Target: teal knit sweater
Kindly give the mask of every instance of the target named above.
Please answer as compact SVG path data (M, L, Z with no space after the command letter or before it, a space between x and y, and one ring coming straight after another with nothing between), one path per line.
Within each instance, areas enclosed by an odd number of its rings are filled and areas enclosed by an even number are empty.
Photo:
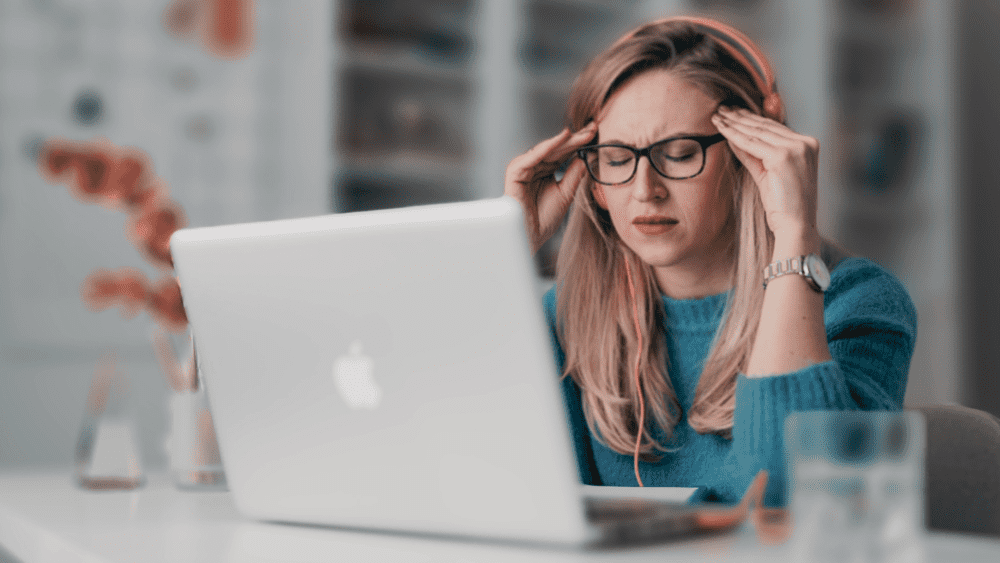
M784 417L791 411L840 409L895 410L902 408L911 357L916 337L916 311L906 289L893 275L865 258L847 258L835 267L824 300L824 319L832 360L789 373L765 378L749 378L738 374L732 440L713 434L697 434L688 423L686 415L690 409L702 368L729 293L684 301L663 297L668 371L683 413L667 445L677 450L665 453L660 461L638 463L644 485L699 487L693 501L738 502L760 468L769 470L770 478L764 501L769 506L783 506L786 502L786 476L782 439ZM599 443L590 433L583 414L580 390L571 377L564 377L562 385L582 483L595 485L636 486L632 455L622 455ZM565 356L556 333L556 287L545 294L545 309L561 374ZM656 427L653 434L662 440L665 435Z

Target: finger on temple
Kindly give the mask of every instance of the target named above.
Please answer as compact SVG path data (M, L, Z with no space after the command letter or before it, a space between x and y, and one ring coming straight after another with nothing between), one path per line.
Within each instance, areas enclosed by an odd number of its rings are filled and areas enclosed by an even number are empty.
M738 128L727 125L722 125L719 131L723 133L732 149L742 149L743 151L756 158L762 160L775 154L776 145L769 143Z
M730 119L722 122L723 127L727 127L729 131L735 131L740 133L750 140L756 140L775 147L784 147L793 146L801 141L781 131L775 131L769 128L760 127L754 124L736 120Z
M801 134L785 125L773 119L744 110L732 115L730 118L745 119L747 124L752 124L760 129L770 131L784 138L790 139L794 142L801 142L811 139L811 137Z
M561 130L558 134L554 136L541 141L525 153L525 155L534 155L539 154L543 155L548 153L553 148L557 146L572 135L571 130L567 127Z
M595 128L589 125L573 134L569 128L564 128L558 135L542 141L526 152L513 159L508 170L517 169L516 179L520 181L532 181L538 177L545 177L555 170L571 156L575 150L587 143L594 133ZM539 171L540 166L543 170Z
M746 130L773 135L774 140L781 139L786 139L794 142L802 140L804 136L797 133L786 126L778 122L750 112L742 112L725 116L731 126L740 126Z
M576 191L584 184L583 179L587 176L586 167L583 162L574 160L568 167L562 179L559 184L560 189L571 201Z
M596 132L594 128L587 126L566 138L560 143L551 149L548 156L552 158L545 158L549 161L563 162L569 157L578 149L589 144Z
M732 108L728 115L734 118L744 118L763 124L775 124L784 127L782 124L770 118L755 113L744 108Z

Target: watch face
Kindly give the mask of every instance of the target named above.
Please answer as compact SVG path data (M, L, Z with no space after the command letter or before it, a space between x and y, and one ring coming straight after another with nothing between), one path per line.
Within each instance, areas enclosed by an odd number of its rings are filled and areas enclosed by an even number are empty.
M814 254L810 254L806 258L807 267L811 277L819 287L820 291L825 291L828 287L830 283L830 274L825 264L820 257Z

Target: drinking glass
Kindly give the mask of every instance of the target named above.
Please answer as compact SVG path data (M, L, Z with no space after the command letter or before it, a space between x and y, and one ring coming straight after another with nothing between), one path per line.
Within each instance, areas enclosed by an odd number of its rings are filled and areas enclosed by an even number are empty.
M785 443L790 479L790 506L794 528L789 542L790 560L808 562L866 563L924 562L924 470L925 428L922 414L913 412L816 411L790 414L786 420Z

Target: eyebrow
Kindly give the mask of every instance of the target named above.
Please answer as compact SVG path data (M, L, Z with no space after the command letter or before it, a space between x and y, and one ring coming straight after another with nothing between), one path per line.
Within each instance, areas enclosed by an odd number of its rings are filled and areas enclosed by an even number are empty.
M692 132L686 132L682 131L677 133L660 138L650 144L656 143L664 140L685 137L706 137L714 135L716 133ZM597 144L616 144L630 146L634 146L619 139L609 139L607 140L601 139L598 132Z

